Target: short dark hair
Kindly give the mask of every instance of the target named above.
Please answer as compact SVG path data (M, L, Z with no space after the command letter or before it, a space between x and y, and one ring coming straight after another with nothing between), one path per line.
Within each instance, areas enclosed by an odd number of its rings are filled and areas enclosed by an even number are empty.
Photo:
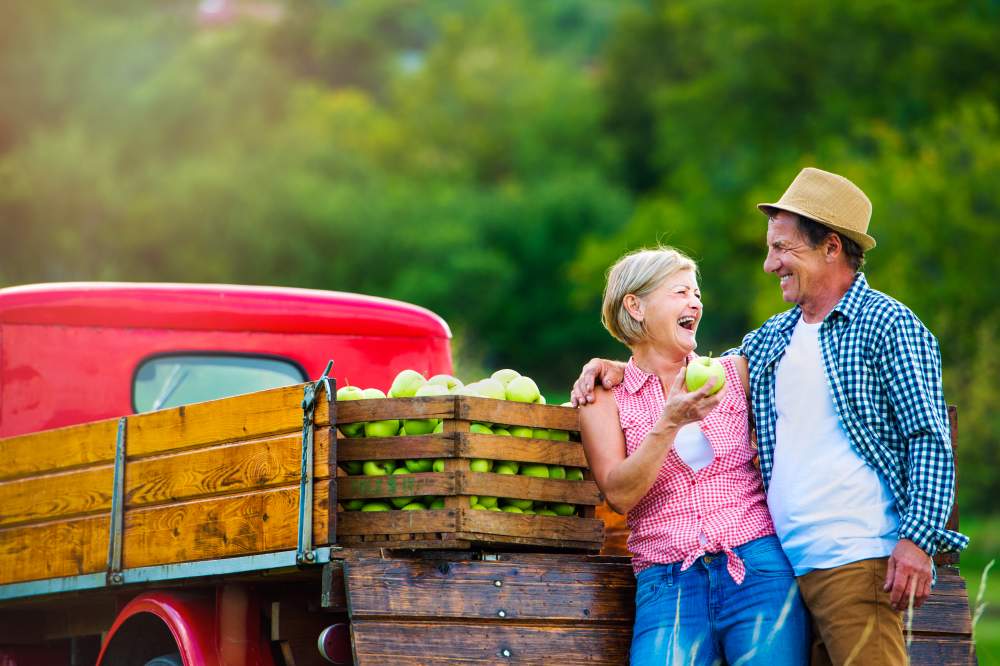
M798 227L811 248L815 248L826 239L828 235L833 234L839 237L848 262L856 273L863 267L865 262L864 251L858 243L842 234L808 217L798 215Z

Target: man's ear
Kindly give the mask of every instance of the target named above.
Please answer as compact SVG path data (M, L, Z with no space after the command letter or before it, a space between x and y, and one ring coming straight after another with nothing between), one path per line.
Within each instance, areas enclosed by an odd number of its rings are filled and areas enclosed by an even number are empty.
M840 236L834 233L830 233L824 241L825 258L828 263L831 263L837 260L843 252L844 249Z

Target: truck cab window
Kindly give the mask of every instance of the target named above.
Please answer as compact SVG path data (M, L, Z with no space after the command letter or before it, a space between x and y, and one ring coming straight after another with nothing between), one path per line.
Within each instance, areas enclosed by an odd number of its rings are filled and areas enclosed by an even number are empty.
M301 367L290 361L271 357L225 354L187 354L183 355L162 355L144 361L136 371L133 383L133 408L138 413L216 399L303 382L307 379Z

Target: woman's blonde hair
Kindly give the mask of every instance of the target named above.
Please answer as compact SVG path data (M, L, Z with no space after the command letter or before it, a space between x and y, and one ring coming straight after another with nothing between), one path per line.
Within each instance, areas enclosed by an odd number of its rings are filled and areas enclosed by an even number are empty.
M631 346L641 341L646 335L644 323L633 318L624 305L625 295L632 294L641 299L653 292L670 276L681 270L691 270L697 273L697 266L693 260L678 250L665 245L633 251L621 257L608 271L602 306L602 323L611 335L626 345Z

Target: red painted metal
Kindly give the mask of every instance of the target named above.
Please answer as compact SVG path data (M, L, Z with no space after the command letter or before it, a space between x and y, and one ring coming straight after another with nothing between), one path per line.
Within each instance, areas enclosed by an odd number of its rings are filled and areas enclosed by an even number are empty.
M310 379L317 378L332 358L337 382L387 389L397 371L408 367L427 374L451 373L450 332L443 319L423 308L391 300L337 292L288 288L209 285L100 283L61 283L0 289L0 438L131 413L131 386L133 374L142 360L157 354L181 352L216 352L276 355L299 364Z
M132 639L118 633L128 620L140 614L151 614L162 620L170 631L185 666L222 666L233 661L223 661L220 654L223 650L220 631L220 609L224 607L213 595L178 592L145 592L129 602L118 615L102 646L97 662L98 666L112 666L105 658L112 640ZM240 662L249 666L274 666L268 647L261 642L259 610L251 597L247 598L241 609L229 608L230 612L242 613L243 634L235 638L244 643L241 653L245 658ZM224 634L227 639L233 639L231 631Z

